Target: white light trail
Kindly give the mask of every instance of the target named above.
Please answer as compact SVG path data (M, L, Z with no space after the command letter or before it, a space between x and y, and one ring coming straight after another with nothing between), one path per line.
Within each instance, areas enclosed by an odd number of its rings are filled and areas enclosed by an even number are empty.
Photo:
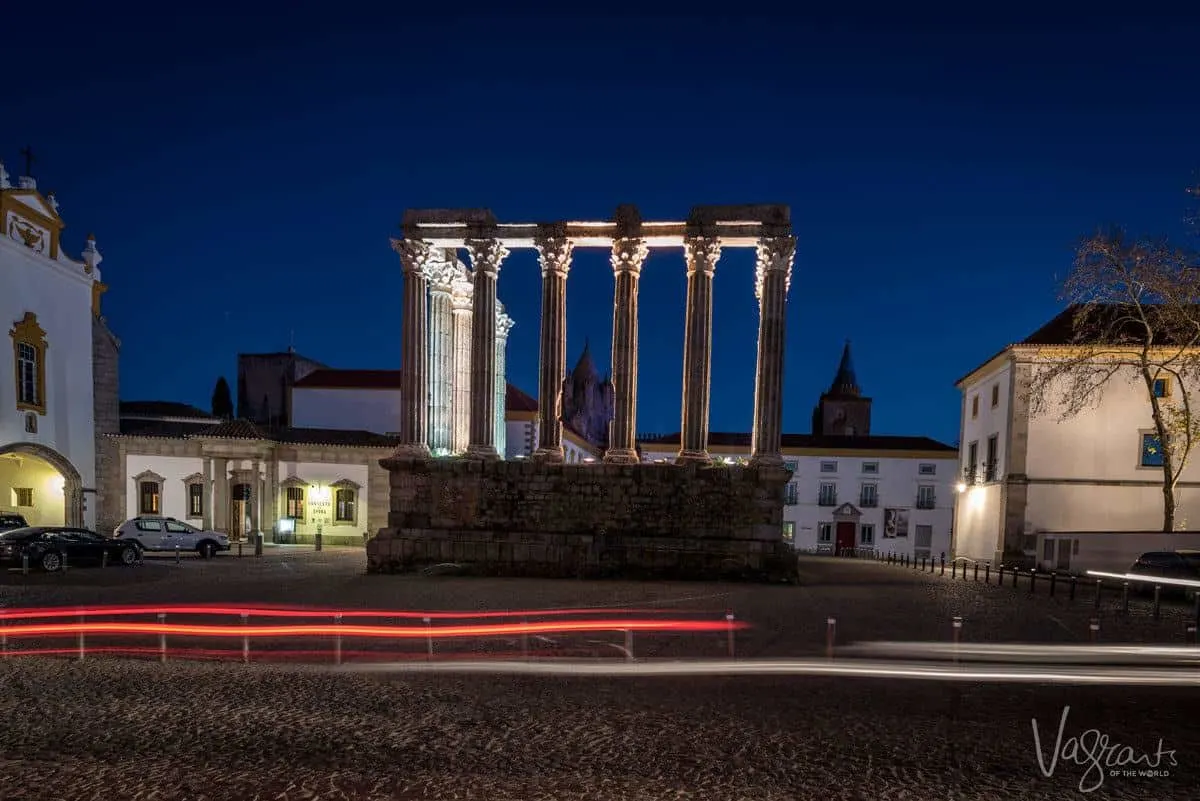
M1119 579L1125 581L1147 584L1153 584L1177 586L1200 589L1200 581L1196 580L1177 579L1143 574L1120 574L1089 570L1086 575L1095 577Z
M842 646L839 653L862 657L945 659L975 660L988 659L998 662L1034 662L1131 664L1136 663L1144 665L1163 664L1200 665L1200 648L1193 646L1168 646L1121 644L1096 646L1080 645L1006 644L973 643L872 642Z

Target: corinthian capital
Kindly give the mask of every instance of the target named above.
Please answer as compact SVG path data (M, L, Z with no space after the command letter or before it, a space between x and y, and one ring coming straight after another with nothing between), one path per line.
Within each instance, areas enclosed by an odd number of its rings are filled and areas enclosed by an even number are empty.
M756 280L755 287L756 298L761 298L762 289L765 278L766 272L785 272L785 292L790 291L790 282L796 245L795 236L779 236L760 239L757 245Z
M498 309L496 317L496 335L498 339L506 339L510 331L515 325L515 321L504 311Z
M685 239L685 251L688 273L700 272L710 276L715 272L716 264L721 254L721 243L717 237L693 236Z
M497 239L468 239L464 244L470 257L472 270L476 273L482 271L493 276L498 276L502 262L509 254L509 250Z
M426 267L430 262L434 251L426 241L412 239L391 239L391 245L393 250L399 254L405 275L413 275L424 278Z
M640 273L642 265L649 251L644 239L628 237L622 237L614 240L611 256L611 262L614 273L627 272Z
M451 293L453 283L459 274L456 256L452 249L435 248L431 250L431 254L425 268L425 273L430 283L431 291L447 293Z
M574 245L567 237L547 236L536 237L534 243L538 252L543 277L550 273L555 273L565 278L569 272Z
M462 263L456 265L456 273L451 288L452 308L457 311L468 311L472 310L473 285Z

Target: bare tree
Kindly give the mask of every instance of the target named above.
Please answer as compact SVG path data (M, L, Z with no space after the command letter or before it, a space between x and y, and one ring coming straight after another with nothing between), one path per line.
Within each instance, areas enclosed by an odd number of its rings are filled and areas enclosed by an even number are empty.
M1062 298L1072 303L1073 318L1066 338L1070 347L1058 349L1048 363L1036 366L1028 389L1032 414L1056 410L1064 420L1098 404L1106 387L1113 381L1130 381L1143 389L1149 402L1155 437L1149 454L1162 471L1163 532L1177 531L1176 487L1200 437L1200 407L1194 414L1193 403L1200 400L1200 354L1200 266L1192 254L1161 241L1128 238L1123 231L1111 230L1094 234L1079 246L1072 270L1063 285Z

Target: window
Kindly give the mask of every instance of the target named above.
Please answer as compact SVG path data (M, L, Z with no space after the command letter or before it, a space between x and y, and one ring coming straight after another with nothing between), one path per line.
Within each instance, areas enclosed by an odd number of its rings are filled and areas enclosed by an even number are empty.
M152 519L150 520L137 520L135 524L136 528L140 531L162 532L162 521L158 520Z
M165 530L170 533L193 533L197 531L194 528L185 524L175 521L165 521Z
M798 460L786 460L785 463L785 468L794 474L798 471Z
M785 487L784 505L793 506L798 504L798 489L795 482L789 482Z
M935 508L935 487L932 485L919 485L918 490L916 504L917 509L931 509Z
M978 452L978 441L969 443L968 448L967 464L964 469L964 482L968 484L974 484L976 479L977 472Z
M28 508L33 506L33 488L13 488L13 505L17 507L24 507Z
M354 523L356 519L356 493L354 489L345 488L336 490L335 497L335 522L343 522Z
M202 517L204 504L204 488L203 484L197 483L188 484L188 517Z
M837 503L837 487L835 483L829 482L822 482L819 488L818 505L823 506L835 506Z
M862 462L861 471L864 474L878 474L879 470L879 462Z
M833 473L837 472L837 461L822 461L820 464L820 472L825 473Z
M1156 378L1153 382L1153 395L1157 398L1164 398L1170 396L1171 383L1168 377Z
M1163 463L1163 456L1159 439L1155 433L1147 433L1143 432L1141 436L1141 454L1140 465L1143 467L1162 467Z
M154 481L142 481L139 485L139 514L159 514L161 510L161 496L159 483Z
M304 522L305 496L304 488L299 486L290 486L286 488L286 505L285 516L290 518L298 522Z
M874 539L874 524L860 524L860 543L864 545L873 545Z
M999 403L999 399L1000 389L998 384L992 386L991 391L991 405L993 408L997 407Z
M971 414L972 418L977 418L979 411L979 397L977 394L972 397L972 410Z
M785 521L783 524L783 543L794 546L795 523L791 521Z
M861 485L860 498L860 506L867 508L875 508L878 504L878 492L877 485L873 483L865 483Z
M918 471L919 475L928 475L926 476L936 475L936 464L924 463L919 465Z
M998 434L994 434L989 436L986 442L985 460L984 465L984 478L985 482L991 482L997 480L997 466Z
M47 347L45 332L38 323L36 316L30 312L26 312L23 319L14 325L9 334L13 341L17 408L42 414L46 413L45 382L45 359Z
M833 530L833 526L832 522L821 522L818 527L818 541L822 543L827 543L832 542Z

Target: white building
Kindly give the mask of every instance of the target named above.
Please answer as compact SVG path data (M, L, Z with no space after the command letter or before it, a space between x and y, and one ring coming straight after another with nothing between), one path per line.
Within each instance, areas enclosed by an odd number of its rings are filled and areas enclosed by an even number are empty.
M101 258L90 236L79 261L67 256L62 236L65 227L54 195L42 196L33 177L21 176L14 188L0 163L0 221L4 226L0 242L0 321L6 330L8 345L0 349L0 511L16 511L34 525L94 525L100 501L97 478L97 393L93 379L110 377L92 369L98 351L104 367L115 369L115 343L99 316L99 298L105 288L98 268Z
M1163 503L1161 466L1154 448L1155 438L1147 390L1131 372L1110 379L1091 407L1065 419L1054 407L1038 414L1031 413L1028 392L1030 380L1038 366L1061 357L1073 337L1075 309L1069 308L1024 340L1004 349L957 382L963 394L960 474L962 491L955 524L957 554L973 558L1038 565L1057 569L1125 569L1141 551L1200 546L1200 534L1162 534ZM1178 495L1179 522L1200 522L1200 467L1194 459L1185 471ZM1166 379L1155 388L1168 397L1179 390Z
M782 454L793 475L785 490L784 537L798 550L836 553L865 550L914 557L950 557L958 461L957 449L925 437L870 435L870 399L861 395L847 342L833 385L821 398L813 415L814 434L783 434ZM709 434L709 451L717 461L732 465L750 460L751 434L714 432ZM644 461L673 461L680 449L680 434L641 438L639 446Z

